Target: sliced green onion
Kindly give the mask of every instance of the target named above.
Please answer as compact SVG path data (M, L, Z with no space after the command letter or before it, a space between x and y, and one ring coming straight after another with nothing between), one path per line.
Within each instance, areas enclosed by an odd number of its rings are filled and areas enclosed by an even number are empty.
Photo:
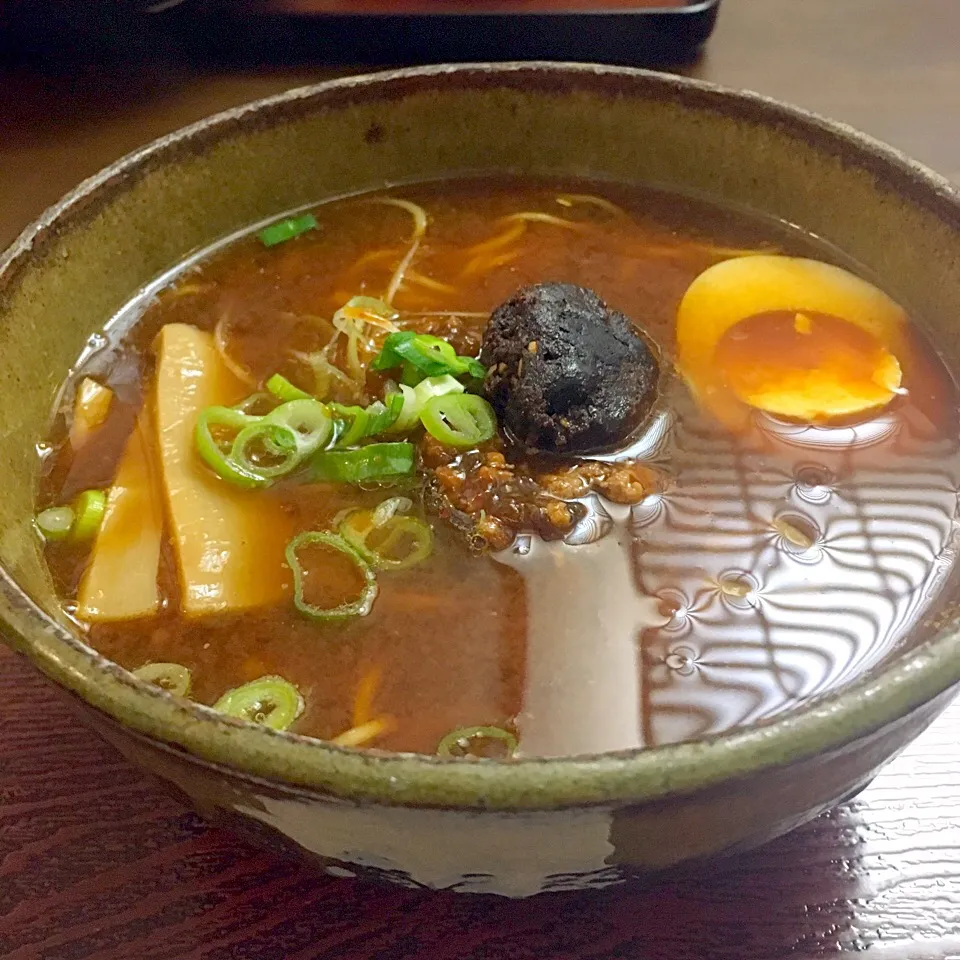
M199 416L195 430L195 443L198 453L211 469L223 479L237 486L248 489L263 488L296 469L303 460L325 444L334 428L325 405L313 398L289 400L262 416L254 416L236 408L212 407L205 409ZM236 432L232 439L214 435L214 429L225 433Z
M299 612L314 620L340 620L360 616L365 616L369 613L378 592L375 574L365 559L340 536L330 533L306 531L294 537L286 547L285 556L294 578L294 605ZM361 572L364 580L363 590L356 600L327 609L310 604L303 598L304 572L297 554L300 548L315 544L337 550L351 559Z
M463 393L466 389L460 382L450 375L424 379L414 387L401 384L399 388L402 399L402 408L391 428L392 432L407 432L417 424L426 405L432 397Z
M442 757L455 758L476 755L475 748L491 741L503 742L507 759L512 757L518 746L518 741L515 735L505 729L494 726L475 726L456 729L445 735L440 741L437 748L437 754Z
M191 671L182 665L174 663L149 663L131 672L139 679L157 686L166 691L179 696L187 697L191 683Z
M413 506L413 501L406 497L391 497L379 503L373 512L373 522L375 526L380 526L396 514L407 514Z
M415 454L413 445L406 442L372 443L352 450L322 451L313 455L309 462L309 476L311 481L356 484L387 481L410 475L414 472Z
M367 436L376 436L386 431L392 427L400 415L404 405L404 398L401 392L387 394L385 402L376 401L368 407L367 411L370 415L370 419L367 425Z
M106 508L107 497L105 490L91 489L82 492L76 500L74 506L75 519L71 533L72 540L83 541L93 538L99 530L102 523Z
M274 396L263 391L252 394L237 404L230 408L251 417L262 416L271 411L276 405L276 400Z
M374 370L385 370L400 366L404 367L403 383L412 386L424 377L433 377L447 374L455 376L466 374L481 380L486 374L485 368L474 358L458 356L450 343L438 337L427 334L418 334L411 331L399 331L389 335L385 340L380 352L371 365Z
M269 422L265 419L245 427L237 434L232 446L228 461L245 475L257 477L265 485L292 472L301 460L298 448L298 435L293 429L282 424Z
M395 423L403 408L403 395L399 393L388 394L387 402L375 401L366 408L354 405L349 406L336 403L329 404L330 409L337 419L337 438L334 446L341 448L354 446L365 438L377 436L385 431Z
M380 352L373 360L370 365L373 370L382 371L402 365L403 359L396 350L397 344L404 341L410 341L418 335L412 331L400 331L391 334L386 338Z
M340 525L340 535L377 569L403 569L414 565L429 557L433 547L433 532L429 525L413 517L403 515L399 508L411 502L405 498L391 498L378 506L376 510L359 510L351 512Z
M391 427L391 432L398 433L406 433L419 422L419 412L416 393L414 388L404 384L399 384L397 393L392 396L401 396L401 410L397 418Z
M265 676L228 691L213 705L213 709L226 715L258 724L277 730L285 730L300 716L304 708L303 699L295 686L279 676Z
M308 397L285 402L264 417L263 424L276 424L290 430L295 436L297 455L299 459L306 457L325 444L333 432L333 424L326 406L314 398Z
M487 370L481 362L475 358L462 356L458 358L465 363L466 368L465 372L472 378L479 380L483 380L486 376Z
M433 335L419 334L411 338L398 340L393 349L397 355L425 376L438 376L459 370L461 366L454 348L446 341ZM390 336L398 337L397 333Z
M297 387L281 374L278 373L273 375L267 380L265 385L267 390L275 397L282 402L287 402L295 400L310 400L315 399L312 395L304 391Z
M413 389L421 411L432 398L465 393L465 387L451 375L443 375L435 377L430 377L423 380Z
M314 215L310 213L284 219L268 226L258 232L257 237L265 247L271 247L296 237L310 230L317 228L318 224Z
M367 427L369 420L369 415L366 409L358 406L345 406L337 404L335 411L342 421L341 432L335 444L340 447L348 447L356 444L367 435Z
M420 416L421 421L430 434L445 445L466 448L473 447L493 437L496 427L495 413L489 403L479 396L471 394L435 396L428 401Z
M58 506L45 509L36 515L35 522L38 529L46 541L58 541L66 539L70 534L74 524L75 516L73 509L68 506Z
M403 364L400 381L403 386L414 387L423 380L425 375L414 367L409 364Z
M241 432L246 426L258 423L261 418L252 416L234 408L215 406L204 409L198 418L194 433L195 445L198 453L204 461L218 476L236 486L247 489L252 489L269 486L270 480L255 472L248 471L234 460L232 455L233 439L226 449L213 435L212 430L217 429Z

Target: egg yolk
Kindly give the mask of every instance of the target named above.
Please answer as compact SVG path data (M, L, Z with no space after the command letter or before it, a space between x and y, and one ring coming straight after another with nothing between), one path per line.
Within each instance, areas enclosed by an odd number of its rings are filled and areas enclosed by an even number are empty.
M816 421L852 415L887 404L900 387L901 373L897 359L871 334L839 318L823 314L783 311L763 314L745 319L728 330L716 346L715 361L728 386L743 403L779 416L807 421Z
M677 316L676 337L678 366L698 401L731 429L746 429L751 408L781 416L808 422L855 416L888 404L901 390L901 359L906 348L902 330L907 317L901 307L876 287L841 268L815 260L774 255L759 255L724 261L707 269L691 283L680 303Z

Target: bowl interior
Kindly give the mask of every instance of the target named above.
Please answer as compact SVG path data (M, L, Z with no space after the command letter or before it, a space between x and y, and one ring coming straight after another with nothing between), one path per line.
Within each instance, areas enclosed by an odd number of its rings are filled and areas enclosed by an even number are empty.
M927 326L954 367L960 353L960 234L957 202L946 184L869 140L755 97L741 97L685 80L613 68L505 65L498 67L432 68L333 82L236 110L173 135L116 164L88 182L26 232L0 261L0 490L0 565L32 601L53 619L63 619L30 524L39 460L35 443L44 435L58 386L85 344L135 291L200 247L254 222L301 205L395 183L493 171L649 183L711 198L797 224L853 257ZM33 656L43 646L48 664L64 655L33 610L10 599L9 590L0 611Z

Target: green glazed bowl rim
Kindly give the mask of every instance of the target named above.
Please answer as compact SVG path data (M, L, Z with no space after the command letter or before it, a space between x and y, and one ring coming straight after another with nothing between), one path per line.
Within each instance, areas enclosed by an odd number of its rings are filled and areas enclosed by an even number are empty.
M414 807L530 811L635 803L694 791L792 763L867 736L896 721L960 682L960 633L955 620L915 648L849 686L807 702L780 717L701 740L602 755L509 761L450 761L431 756L340 748L311 738L259 728L220 716L207 707L181 700L144 683L91 649L45 612L0 567L0 592L6 608L5 627L10 642L60 685L131 730L233 775L285 784L292 795L336 797ZM950 182L896 150L845 125L752 92L737 91L702 81L623 67L542 62L419 67L344 78L292 90L220 113L151 142L88 179L32 223L0 258L0 282L14 280L36 241L85 206L96 191L121 184L126 176L176 158L183 148L215 142L248 122L283 123L285 118L320 104L378 97L388 101L426 88L521 86L554 93L580 88L614 94L618 85L774 128L817 141L817 148L870 175L960 231L960 192Z

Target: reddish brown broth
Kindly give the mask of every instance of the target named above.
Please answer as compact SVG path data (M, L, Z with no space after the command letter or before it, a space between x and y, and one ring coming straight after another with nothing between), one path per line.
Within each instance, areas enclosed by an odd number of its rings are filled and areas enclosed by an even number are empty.
M935 603L949 570L958 475L955 386L924 339L911 329L906 396L865 424L827 429L774 423L762 436L732 437L699 412L676 377L667 383L661 411L662 439L642 454L670 485L632 509L606 503L613 531L586 547L523 541L530 551L478 557L436 519L433 556L413 569L379 576L380 593L370 615L338 626L305 621L289 603L253 613L190 622L178 616L175 565L168 547L160 567L165 609L156 619L87 627L90 644L128 669L158 660L182 663L193 671L192 697L210 704L229 688L271 673L298 685L307 705L294 731L329 739L350 728L358 686L376 671L375 712L394 718L378 748L431 752L451 728L479 724L516 725L526 753L589 752L688 739L763 719L857 676L890 651ZM587 286L646 328L670 357L676 306L693 278L736 246L824 256L805 236L699 202L646 190L582 184L466 181L417 186L391 193L423 204L431 216L428 237L395 304L404 311L463 311L463 317L420 317L417 327L451 338L461 352L476 352L487 313L523 284L555 279ZM134 302L114 326L130 328L82 366L112 386L118 397L107 422L75 457L64 442L63 417L55 423L41 482L39 504L62 503L87 487L109 485L153 367L149 347L161 325L178 321L211 330L225 311L232 311L238 357L263 378L277 370L303 379L289 352L320 346L318 330L298 317L329 317L353 294L381 294L410 234L408 215L358 198L317 207L318 230L272 249L247 236L189 266L144 311ZM281 498L298 529L325 529L345 506L373 505L388 494L327 486L281 487L262 495ZM469 248L504 232L494 221L519 210L536 210L596 225L584 231L531 223L505 262L463 278ZM87 551L55 544L47 548L48 565L67 604L75 596ZM557 204L561 191L601 194L630 212L624 220L593 207ZM841 430L874 432L876 443L842 442ZM792 529L816 541L804 550Z

